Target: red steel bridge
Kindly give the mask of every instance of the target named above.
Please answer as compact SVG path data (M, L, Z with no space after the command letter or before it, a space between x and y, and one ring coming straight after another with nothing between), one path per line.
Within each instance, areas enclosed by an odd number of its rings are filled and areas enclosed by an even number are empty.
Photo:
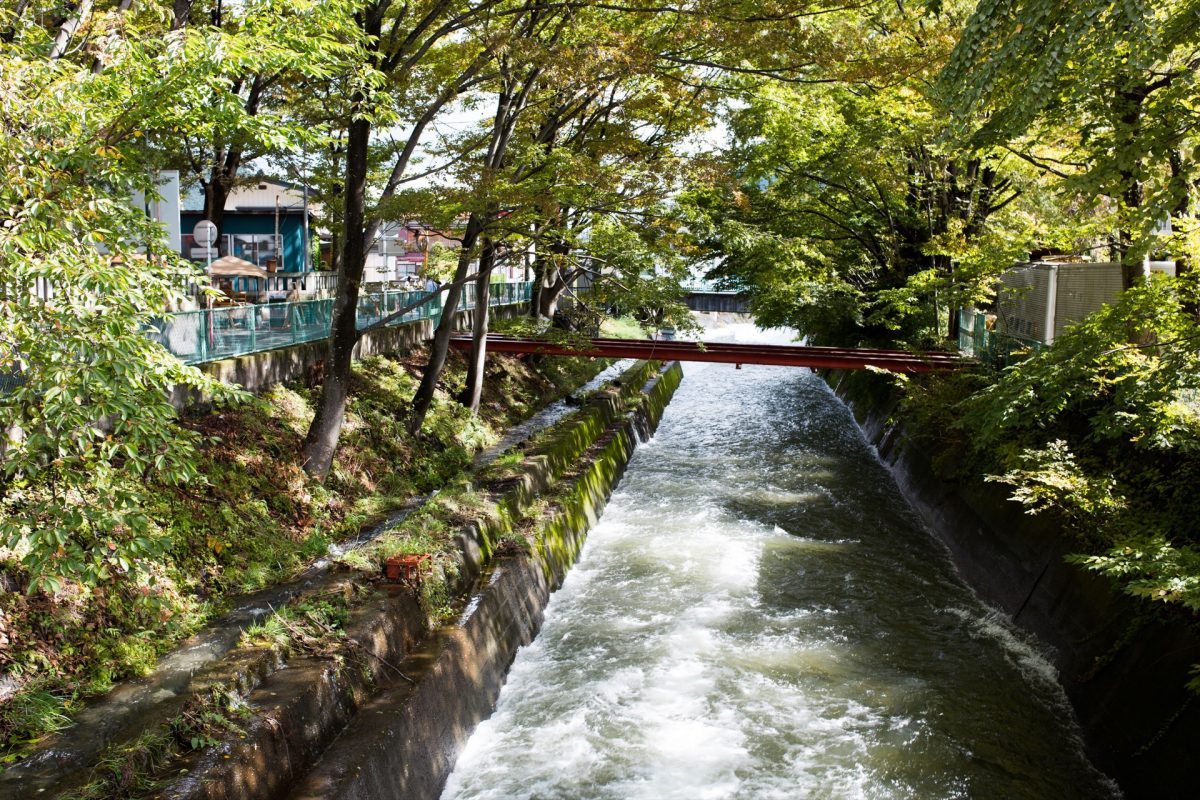
M744 344L711 342L632 340L599 338L577 342L557 343L534 339L489 335L487 341L488 351L506 353L650 359L664 361L670 360L837 369L866 369L872 367L899 373L916 373L959 368L971 362L959 355L945 352L913 352L897 350ZM470 337L453 337L450 346L458 350L470 350Z

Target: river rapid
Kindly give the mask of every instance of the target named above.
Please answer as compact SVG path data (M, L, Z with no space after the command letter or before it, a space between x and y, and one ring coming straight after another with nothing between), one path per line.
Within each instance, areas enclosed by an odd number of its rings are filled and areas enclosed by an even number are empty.
M844 407L819 378L799 369L690 364L653 440L642 445L561 590L552 597L539 638L518 654L494 715L474 732L443 794L443 800L535 798L685 800L711 798L1101 798L1118 796L1112 784L1086 761L1069 707L1047 658L961 584L945 552L911 509Z

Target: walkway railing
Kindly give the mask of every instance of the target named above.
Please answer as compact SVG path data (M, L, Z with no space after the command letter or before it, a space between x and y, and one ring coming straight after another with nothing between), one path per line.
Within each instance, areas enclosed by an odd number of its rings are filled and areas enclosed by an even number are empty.
M689 292L724 294L737 294L733 290L727 289L719 288L718 281L695 278L683 281L679 286Z
M976 358L983 362L1004 366L1017 359L1022 355L1031 351L1036 352L1046 347L1043 342L988 328L988 314L971 308L961 308L959 312L959 328L958 343L960 351Z
M330 331L334 299L238 306L177 313L160 321L150 329L150 335L186 364L198 364L328 338ZM362 329L419 300L426 292L377 292L361 296L357 308L357 326ZM493 307L527 302L531 296L531 283L498 283L491 286L489 305ZM426 319L437 321L442 312L442 298L438 295L390 322L388 326L407 324ZM474 285L467 285L459 309L468 310L475 307Z

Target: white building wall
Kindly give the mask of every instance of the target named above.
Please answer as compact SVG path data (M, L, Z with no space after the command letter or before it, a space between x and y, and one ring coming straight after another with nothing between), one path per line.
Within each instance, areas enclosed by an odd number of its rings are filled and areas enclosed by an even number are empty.
M303 208L303 190L288 187L268 181L261 182L236 187L230 194L226 203L227 209L248 208L274 208L278 197L280 207Z
M163 227L166 246L177 254L182 246L180 212L181 208L180 191L180 176L178 170L162 170L157 173L157 196L146 197L143 192L135 192L132 201L135 207L146 211L148 215Z

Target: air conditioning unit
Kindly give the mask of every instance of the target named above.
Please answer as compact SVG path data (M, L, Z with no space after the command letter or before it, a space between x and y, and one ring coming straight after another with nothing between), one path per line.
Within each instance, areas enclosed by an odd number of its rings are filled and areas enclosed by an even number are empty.
M1071 324L1078 322L1116 299L1125 288L1121 263L1115 262L1075 263L1048 263L1041 262L1019 266L1001 275L996 305L998 331L1021 338L1049 344Z

